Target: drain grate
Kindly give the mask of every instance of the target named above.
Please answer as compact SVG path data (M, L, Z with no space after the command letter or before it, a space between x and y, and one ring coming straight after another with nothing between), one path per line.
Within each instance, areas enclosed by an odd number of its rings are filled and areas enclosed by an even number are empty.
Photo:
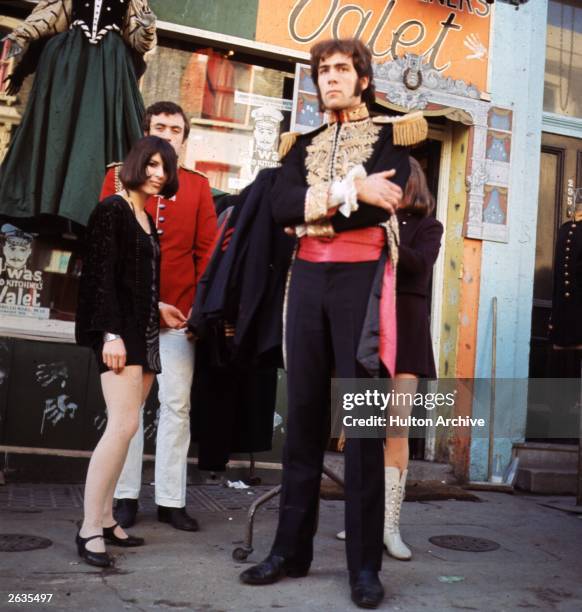
M487 539L461 535L445 535L441 536L434 536L428 539L432 544L446 549L469 552L487 552L499 549L500 545L496 542Z
M23 512L41 512L47 510L65 509L82 510L83 504L83 485L31 485L14 483L0 488L0 511ZM187 506L193 513L200 512L220 512L247 511L251 504L260 496L271 488L267 485L256 486L245 490L239 490L213 485L194 485L187 488ZM154 496L154 486L143 486L140 497L140 511L149 512L155 512L156 508ZM260 510L278 511L278 496L263 506Z
M53 544L51 540L44 538L22 534L0 534L0 552L20 552L43 549L50 547Z

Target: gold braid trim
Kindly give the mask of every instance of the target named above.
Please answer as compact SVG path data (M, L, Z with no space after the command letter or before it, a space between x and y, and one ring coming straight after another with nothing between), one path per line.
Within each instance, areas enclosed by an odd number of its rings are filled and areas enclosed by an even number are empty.
M332 225L330 221L321 221L317 223L312 223L307 225L307 236L317 238L332 238L336 235Z
M401 146L412 146L426 140L428 133L428 124L421 110L402 116L381 116L373 118L373 122L379 124L386 124L391 123L393 126L393 144Z
M117 193L121 192L124 188L120 178L120 172L123 164L119 164L115 166L114 171L114 182L116 193Z
M309 187L306 194L305 203L305 221L307 224L319 221L326 217L328 211L329 189L329 184L325 182Z
M400 241L398 220L396 215L394 214L385 222L380 225L385 229L389 253L389 257L396 275L396 268L397 270L399 247Z
M288 304L289 290L292 277L292 272L295 261L298 248L298 243L296 242L291 259L290 265L288 271L285 286L282 319L283 317L282 326L282 342L283 364L285 370L287 370L287 322Z
M371 156L381 130L380 126L374 125L371 120L366 119L356 122L342 123L336 142L336 127L332 126L316 135L306 149L307 153L306 159L307 181L308 185L313 186L325 181L341 180L345 178L353 167L366 162Z

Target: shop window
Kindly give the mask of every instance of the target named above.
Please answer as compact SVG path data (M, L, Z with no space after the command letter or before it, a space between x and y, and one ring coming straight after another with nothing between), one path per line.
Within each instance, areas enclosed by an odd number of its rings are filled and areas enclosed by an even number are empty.
M278 147L280 134L289 129L292 101L293 74L236 59L234 52L221 52L211 49L200 49L195 52L161 46L150 64L142 82L142 91L146 105L162 99L174 100L179 103L191 118L191 132L185 153L185 165L208 174L211 186L226 192L236 193L253 180L260 169L278 165Z
M548 23L546 49L546 62L544 96L544 110L550 112L573 117L582 117L582 5L576 0L550 0L548 8Z

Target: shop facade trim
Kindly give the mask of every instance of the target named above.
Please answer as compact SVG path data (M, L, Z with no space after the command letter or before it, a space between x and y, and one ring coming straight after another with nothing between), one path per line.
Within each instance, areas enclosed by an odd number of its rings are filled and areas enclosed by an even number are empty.
M544 112L542 122L542 131L544 132L551 133L574 138L582 139L582 118L566 116L548 112Z

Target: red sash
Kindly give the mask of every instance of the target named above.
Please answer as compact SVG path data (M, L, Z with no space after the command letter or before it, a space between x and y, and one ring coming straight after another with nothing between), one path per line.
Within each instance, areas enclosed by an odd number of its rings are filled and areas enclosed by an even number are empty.
M296 258L314 263L353 263L378 260L386 243L385 229L378 227L360 229L343 232L331 238L301 237ZM379 356L392 377L395 371L397 333L396 316L395 275L391 261L388 259L384 269L381 294L379 318L380 328Z

